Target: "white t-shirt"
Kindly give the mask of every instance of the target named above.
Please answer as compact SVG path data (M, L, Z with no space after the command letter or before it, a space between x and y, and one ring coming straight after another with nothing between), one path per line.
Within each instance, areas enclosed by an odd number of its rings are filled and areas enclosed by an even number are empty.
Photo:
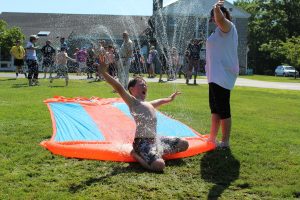
M124 41L122 45L120 50L120 54L122 58L131 58L133 55L133 43L129 38L128 42L126 42Z
M211 34L208 38L206 42L206 64L205 68L208 81L208 83L215 83L224 88L231 90L233 89L235 82L239 73L239 66L237 49L238 47L238 38L237 31L234 24L231 23L232 26L230 31L227 33L222 32L217 26L215 32Z
M33 60L37 60L36 50L34 49L30 49L30 48L34 47L34 44L29 41L28 40L26 47L26 59Z

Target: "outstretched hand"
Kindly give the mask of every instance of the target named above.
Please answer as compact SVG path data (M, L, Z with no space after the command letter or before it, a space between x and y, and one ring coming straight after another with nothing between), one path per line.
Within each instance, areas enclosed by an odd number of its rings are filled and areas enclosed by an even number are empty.
M214 6L217 7L222 7L224 4L224 0L218 0Z
M100 61L99 65L98 63L95 63L94 66L95 66L99 69L100 73L104 73L108 71L107 70L109 66L108 63L107 65L105 61Z
M171 98L172 102L176 97L176 96L181 94L181 92L177 91L175 93L171 94L169 98Z
M107 72L109 66L105 61L101 61L100 64L100 70L103 74L103 72Z

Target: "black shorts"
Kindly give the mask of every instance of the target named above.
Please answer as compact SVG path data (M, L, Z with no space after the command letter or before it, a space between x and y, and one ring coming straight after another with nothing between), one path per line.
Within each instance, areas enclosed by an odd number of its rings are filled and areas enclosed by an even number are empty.
M52 67L54 63L54 60L50 58L44 58L43 63L43 67Z
M230 104L230 90L224 88L214 83L209 83L209 103L212 115L213 114L217 114L219 115L221 119L226 119L231 117Z
M36 60L26 60L26 62L28 66L28 73L31 74L38 74L39 66Z
M194 69L196 73L198 71L200 63L199 60L194 60L196 59L191 58L188 66L190 72L191 71L193 70L191 69Z
M22 59L14 59L14 65L17 66L23 66L24 64L24 60Z

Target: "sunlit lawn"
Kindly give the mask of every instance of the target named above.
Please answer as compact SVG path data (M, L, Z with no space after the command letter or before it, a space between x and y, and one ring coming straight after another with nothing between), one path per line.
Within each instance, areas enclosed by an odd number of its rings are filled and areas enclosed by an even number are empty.
M244 78L248 79L264 81L277 82L287 82L296 83L300 83L300 79L298 76L296 79L293 77L274 76L260 75L242 75L238 77L243 78Z
M15 79L0 78L0 86L0 199L173 199L208 199L215 199L219 196L223 199L292 199L300 196L300 139L299 135L300 127L300 93L296 91L291 91L237 87L233 90L231 99L233 122L231 142L231 151L219 150L192 157L174 161L168 161L166 171L162 174L149 172L137 164L71 159L53 155L38 144L43 140L50 138L52 131L52 126L48 109L44 104L42 100L58 95L67 97L86 96L113 97L117 96L105 82L70 81L69 87L64 87L64 80L54 82L53 87L49 87L49 82L41 79L41 86L28 88L26 79ZM201 133L208 133L210 124L210 113L208 105L208 85L189 86L185 85L149 83L149 99L165 97L177 89L184 93L171 104L164 106L160 110L187 124Z

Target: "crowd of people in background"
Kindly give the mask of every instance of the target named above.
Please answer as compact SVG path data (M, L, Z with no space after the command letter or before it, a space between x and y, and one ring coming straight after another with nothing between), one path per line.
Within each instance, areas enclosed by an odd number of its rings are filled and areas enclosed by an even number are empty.
M202 47L203 41L198 39L192 39L188 44L186 49L178 49L175 47L164 47L161 50L161 45L151 43L141 46L135 45L133 41L129 38L129 33L125 31L122 35L124 41L119 49L115 45L104 40L100 40L98 44L89 44L85 46L75 48L75 52L69 55L66 52L70 53L68 44L64 37L60 37L60 47L56 48L52 45L51 40L47 40L44 46L40 47L36 45L39 37L35 35L30 36L25 48L22 47L20 40L17 40L15 46L12 47L10 52L14 59L14 64L16 68L16 79L22 72L28 80L30 86L38 85L39 66L41 67L44 74L43 78L49 78L52 83L54 78L66 78L69 70L69 63L75 67L75 73L79 76L87 76L86 79L93 79L97 81L103 80L99 71L98 65L102 60L106 59L109 64L109 74L113 77L118 78L125 88L129 79L129 73L133 73L133 76L143 76L148 73L148 78L155 78L158 74L159 78L157 82L162 83L175 80L184 76L187 85L194 74L194 84L197 84L196 80L200 67L204 67L205 62L200 57L200 52ZM42 62L38 62L37 50L41 50ZM167 77L164 82L163 78L164 73ZM53 72L58 74L54 77ZM25 68L25 63L28 69ZM28 70L28 77L26 72Z

